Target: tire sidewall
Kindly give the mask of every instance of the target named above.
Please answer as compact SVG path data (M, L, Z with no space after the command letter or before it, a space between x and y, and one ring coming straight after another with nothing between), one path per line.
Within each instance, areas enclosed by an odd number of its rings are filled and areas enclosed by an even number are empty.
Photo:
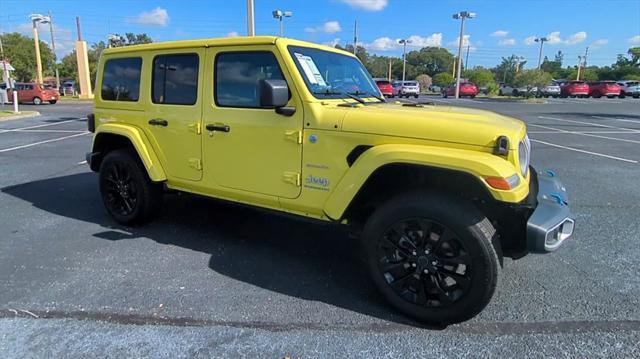
M404 196L392 200L375 212L365 226L362 237L368 268L374 282L385 298L397 309L410 316L419 320L436 324L447 324L467 320L479 313L489 302L497 285L499 266L497 255L491 244L491 240L494 230L486 218L476 209L453 198L429 194L417 194L413 196ZM399 297L387 283L378 267L377 248L382 237L389 227L398 221L408 218L426 218L446 226L456 234L471 258L471 286L467 294L452 306L445 308L430 308L411 303Z

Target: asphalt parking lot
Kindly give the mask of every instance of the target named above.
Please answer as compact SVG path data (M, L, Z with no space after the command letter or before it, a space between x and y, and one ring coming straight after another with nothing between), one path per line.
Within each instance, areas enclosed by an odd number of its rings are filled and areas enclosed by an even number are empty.
M640 357L640 220L640 99L550 99L546 105L479 99L445 99L429 97L437 106L462 105L497 111L526 120L533 145L533 166L555 169L567 187L577 223L574 239L552 255L530 255L518 261L506 260L498 290L486 310L469 322L444 328L426 328L392 311L374 289L354 255L355 246L342 230L330 225L318 225L186 195L168 194L162 216L150 225L132 228L119 226L106 215L99 198L96 175L83 162L90 145L84 116L91 111L90 103L40 105L41 117L0 122L0 357L144 357L224 357L249 356L272 357L420 357L432 356L511 357Z

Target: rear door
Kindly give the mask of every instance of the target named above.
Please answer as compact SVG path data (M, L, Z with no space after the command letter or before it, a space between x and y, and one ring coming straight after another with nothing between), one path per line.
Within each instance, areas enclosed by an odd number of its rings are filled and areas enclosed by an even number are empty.
M203 48L189 49L169 50L153 52L150 65L151 75L151 81L150 102L145 114L146 121L145 126L160 159L170 178L181 180L198 181L202 176L201 146L202 94L201 87L205 53Z

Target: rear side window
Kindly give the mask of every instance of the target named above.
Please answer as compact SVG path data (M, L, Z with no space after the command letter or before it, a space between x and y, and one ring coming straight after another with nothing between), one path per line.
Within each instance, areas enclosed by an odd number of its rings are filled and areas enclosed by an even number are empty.
M101 92L101 99L111 101L130 101L135 102L139 100L140 80L142 62L142 58L119 58L107 60L104 67Z
M155 57L153 63L153 70L152 99L153 103L161 104L192 105L197 102L198 84L198 74L199 58L197 54L174 54L170 55L160 55Z
M284 80L283 74L273 53L269 52L240 52L236 53L221 53L216 57L215 70L215 101L217 106L226 107L256 108L260 107L259 95L258 91L259 81L263 79L277 79Z

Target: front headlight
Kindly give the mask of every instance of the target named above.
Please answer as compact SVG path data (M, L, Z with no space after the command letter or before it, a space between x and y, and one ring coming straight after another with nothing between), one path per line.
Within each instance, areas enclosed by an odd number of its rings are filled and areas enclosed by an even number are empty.
M527 134L525 137L519 144L518 154L519 158L519 164L522 176L526 177L528 173L530 161L530 154L531 148L530 141Z

